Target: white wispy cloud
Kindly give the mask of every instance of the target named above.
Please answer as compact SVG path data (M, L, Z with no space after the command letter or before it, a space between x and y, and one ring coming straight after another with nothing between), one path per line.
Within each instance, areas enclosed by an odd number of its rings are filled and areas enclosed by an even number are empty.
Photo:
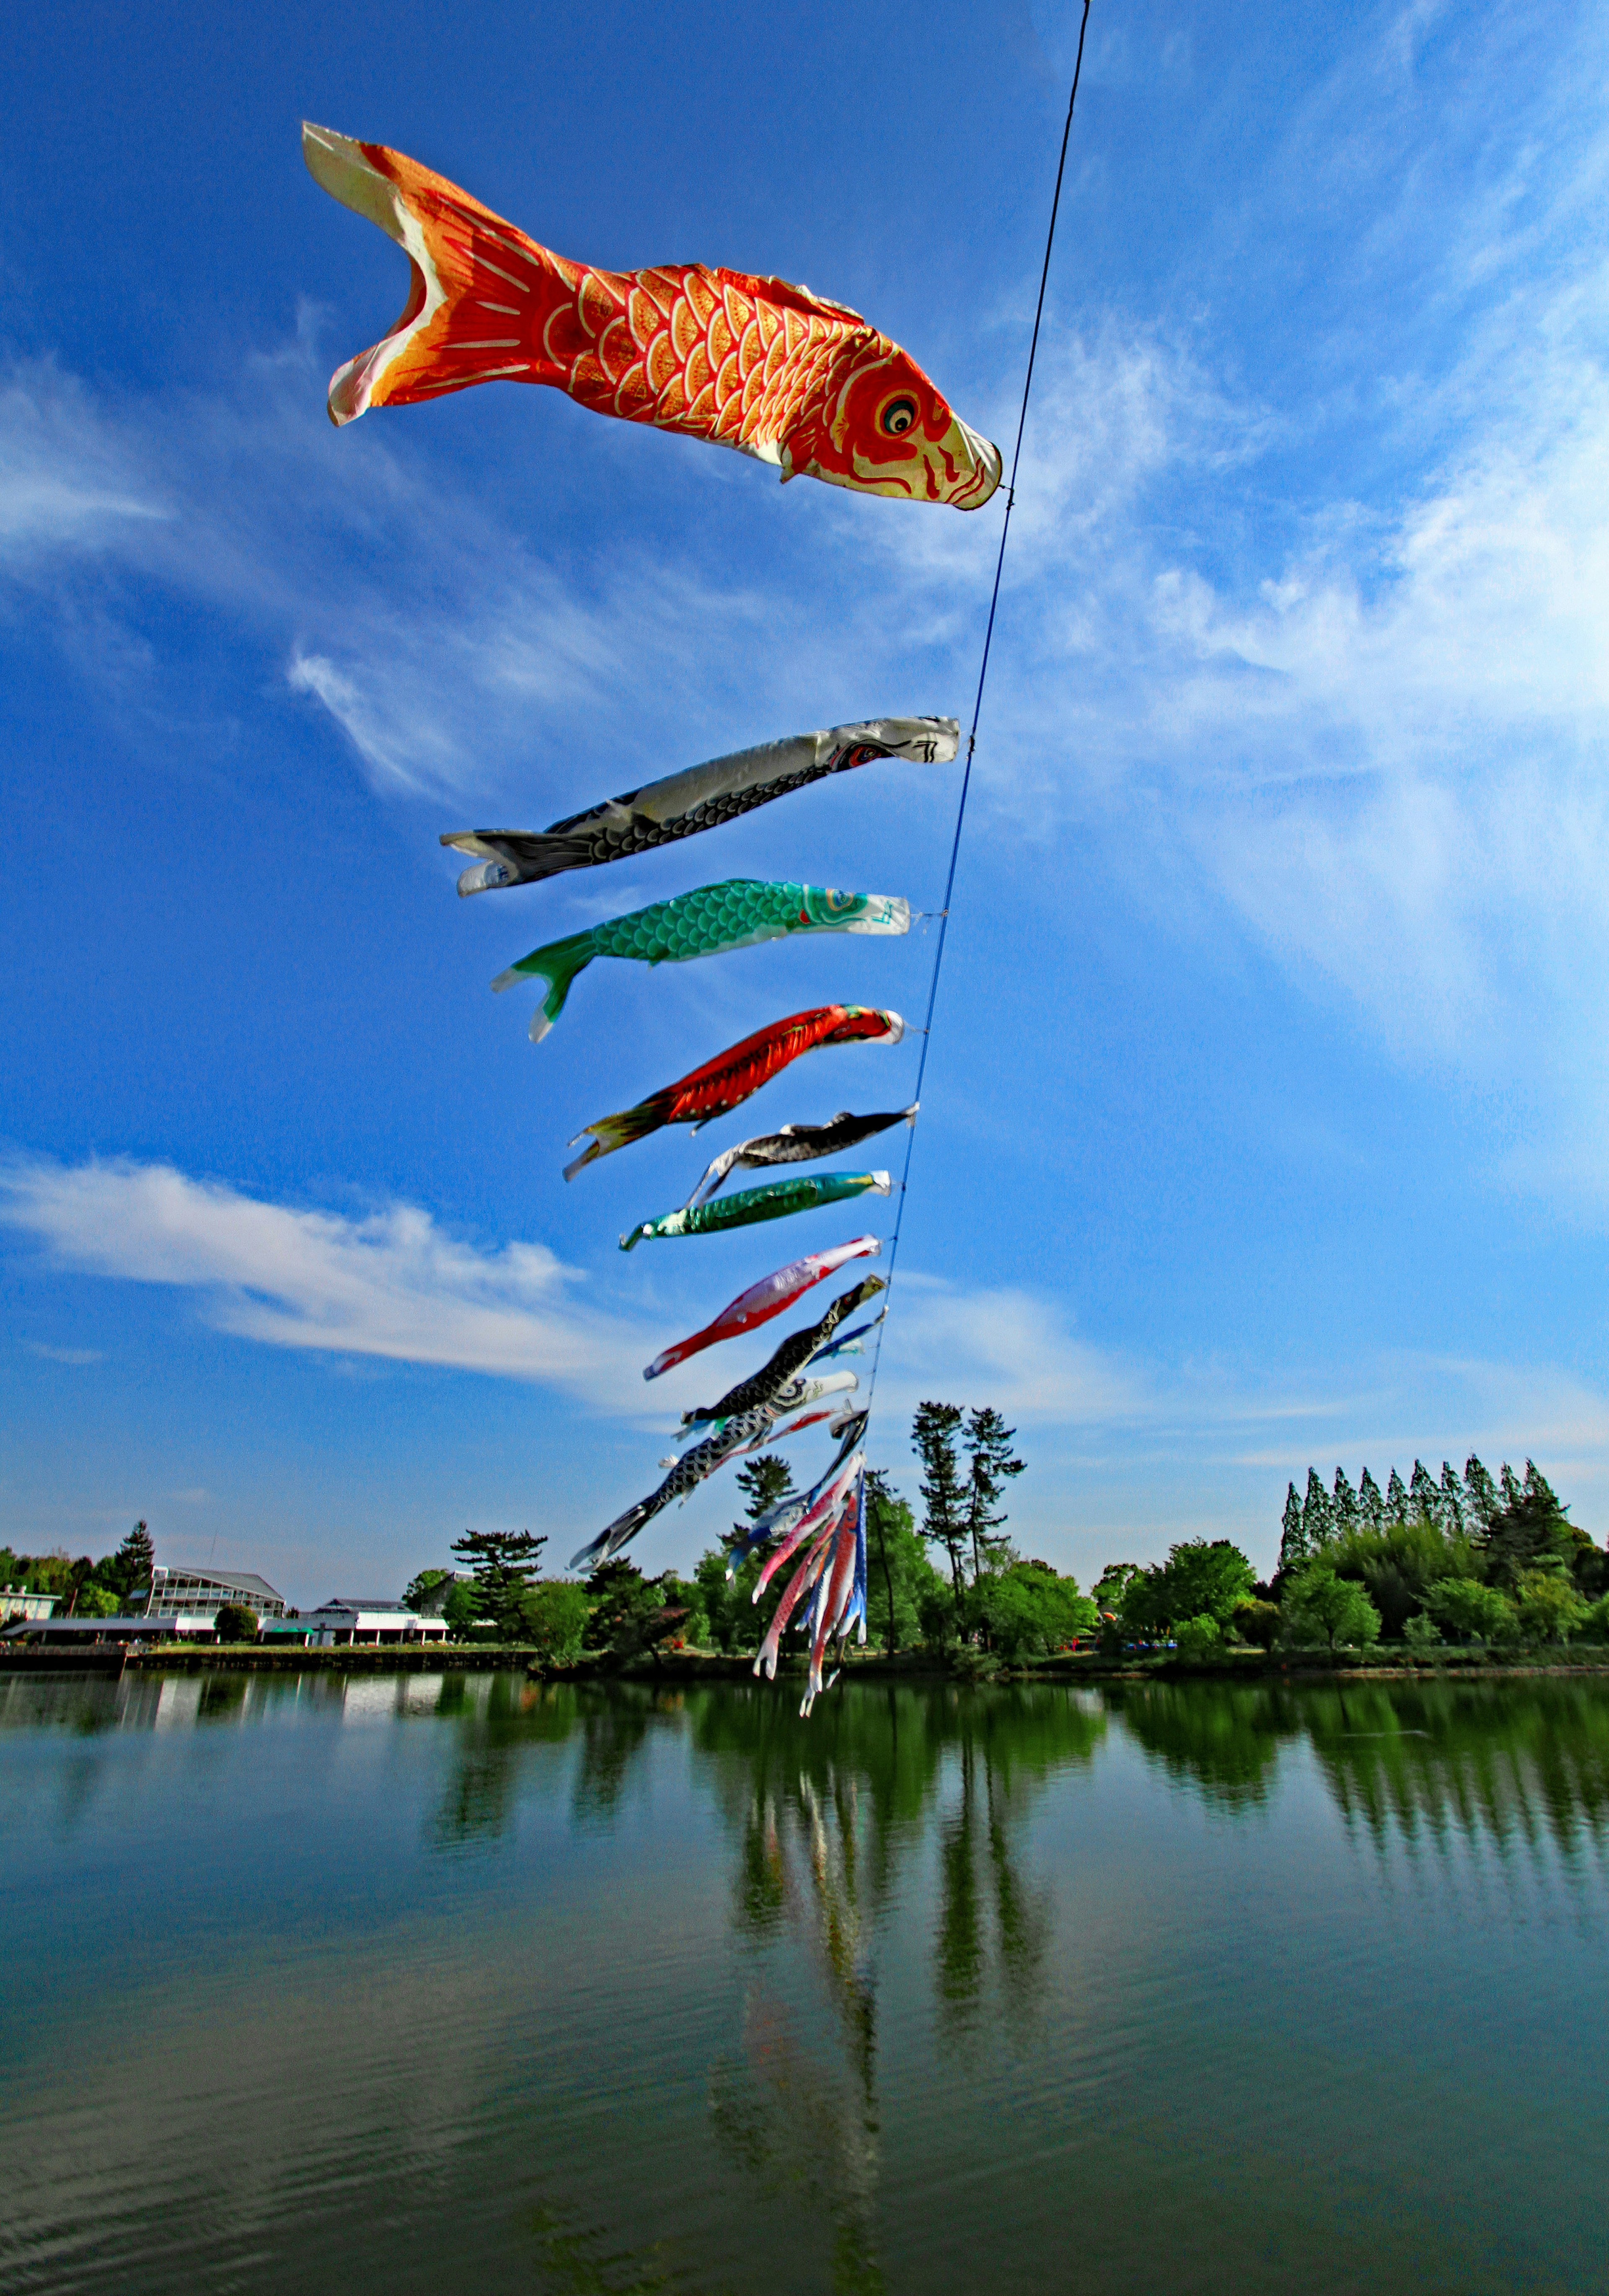
M218 1331L276 1347L451 1367L540 1383L605 1407L630 1392L656 1342L623 1318L598 1312L574 1296L580 1279L542 1244L514 1242L488 1252L445 1233L423 1210L397 1203L359 1218L261 1201L219 1183L194 1180L169 1166L102 1160L71 1168L37 1160L0 1169L0 1222L35 1239L54 1267L106 1278L172 1287L196 1294L205 1319Z

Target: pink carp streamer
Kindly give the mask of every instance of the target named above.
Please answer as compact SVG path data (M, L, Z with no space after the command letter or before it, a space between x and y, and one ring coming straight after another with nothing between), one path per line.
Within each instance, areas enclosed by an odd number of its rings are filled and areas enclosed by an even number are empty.
M755 1329L788 1309L808 1290L854 1258L881 1253L881 1240L867 1234L828 1250L808 1255L772 1273L735 1298L705 1327L661 1353L644 1371L644 1380L653 1380L706 1348Z

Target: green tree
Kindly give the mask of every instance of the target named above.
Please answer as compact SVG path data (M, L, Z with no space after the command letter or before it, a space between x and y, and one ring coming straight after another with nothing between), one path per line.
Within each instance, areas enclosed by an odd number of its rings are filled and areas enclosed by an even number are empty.
M1332 1495L1333 1517L1338 1536L1359 1526L1359 1505L1358 1497L1342 1467L1338 1465L1335 1472Z
M446 1568L427 1568L416 1573L407 1585L403 1596L404 1606L417 1614L426 1616L444 1615L444 1607L453 1587L462 1583L456 1572Z
M146 1523L143 1519L135 1524L111 1557L103 1579L127 1604L148 1595L153 1582L154 1548Z
M102 1618L118 1614L123 1606L117 1593L91 1578L81 1582L76 1590L74 1615L86 1618Z
M591 1607L587 1587L576 1580L540 1580L525 1589L519 1600L519 1639L532 1645L541 1658L550 1664L570 1664L579 1659Z
M1340 1576L1327 1558L1320 1558L1294 1577L1282 1595L1282 1607L1290 1637L1300 1644L1322 1636L1333 1654L1338 1644L1365 1647L1379 1638L1380 1615L1358 1582Z
M1287 1487L1287 1496L1282 1520L1282 1533L1277 1568L1283 1573L1299 1569L1309 1558L1302 1522L1302 1508L1292 1480Z
M1050 1655L1094 1630L1098 1617L1093 1601L1080 1595L1075 1579L1061 1576L1047 1563L1035 1559L981 1571L969 1591L969 1614L980 1627L987 1647L1011 1660L1030 1655Z
M781 1454L760 1454L736 1472L735 1482L747 1501L744 1516L751 1525L792 1494L792 1477L790 1464Z
M1425 1608L1454 1639L1462 1643L1502 1643L1514 1639L1519 1628L1514 1606L1500 1590L1469 1578L1448 1578L1438 1580L1427 1592Z
M1405 1620L1402 1630L1402 1638L1411 1650L1421 1653L1441 1644L1442 1639L1441 1628L1430 1614L1422 1611Z
M214 1631L219 1644L254 1643L259 1636L259 1623L258 1615L244 1604L226 1603L220 1606L215 1616Z
M1478 1575L1479 1562L1473 1546L1461 1533L1450 1538L1433 1524L1395 1521L1378 1530L1361 1529L1337 1541L1326 1556L1340 1575L1360 1582L1380 1612L1385 1638L1393 1639L1401 1633L1409 1616L1422 1609L1429 1587L1441 1577Z
M1440 1518L1440 1496L1437 1487L1421 1461L1416 1457L1409 1485L1408 1499L1411 1520L1421 1524L1438 1525Z
M1328 1543L1334 1528L1330 1500L1314 1468L1309 1466L1302 1514L1303 1538L1307 1553L1310 1556L1318 1554Z
M1547 1481L1529 1459L1524 1484L1520 1486L1505 1463L1503 1470L1505 1502L1489 1520L1480 1544L1489 1582L1513 1593L1530 1574L1540 1569L1568 1573L1574 1560L1575 1542L1567 1514Z
M967 1417L963 1447L970 1463L966 1490L966 1522L975 1580L987 1558L1002 1551L1006 1544L1001 1530L1007 1515L1000 1502L1006 1483L1024 1472L1025 1463L1010 1451L1015 1431L1006 1426L1002 1415L990 1406L973 1410Z
M1465 1530L1463 1492L1461 1481L1449 1462L1444 1460L1441 1466L1440 1521L1444 1536L1460 1536Z
M925 1508L922 1535L929 1544L942 1548L948 1556L957 1618L962 1608L963 1587L961 1557L968 1537L968 1495L959 1471L956 1439L964 1418L960 1406L926 1400L918 1406L913 1423L913 1446L924 1470L918 1488Z
M1555 1570L1536 1570L1523 1575L1517 1588L1517 1609L1522 1632L1528 1640L1565 1644L1588 1623L1588 1607L1568 1578Z
M461 1538L453 1542L451 1551L469 1565L473 1591L475 1618L492 1623L506 1640L516 1640L521 1630L523 1597L536 1582L538 1558L546 1543L546 1536L534 1536L527 1530L484 1532L468 1529Z
M696 1610L704 1622L703 1630L715 1648L728 1655L756 1650L762 1635L766 1614L754 1603L753 1595L765 1557L759 1550L745 1557L733 1576L729 1576L730 1558L724 1546L708 1549L695 1564Z
M1361 1474L1359 1490L1359 1510L1363 1521L1376 1532L1383 1528L1385 1519L1383 1500L1378 1486L1368 1469L1365 1467Z
M1250 1595L1256 1577L1247 1557L1228 1540L1208 1541L1199 1538L1173 1545L1162 1570L1158 1598L1162 1617L1173 1622L1210 1614L1220 1628L1230 1620L1238 1603Z
M1251 1595L1236 1603L1229 1622L1233 1632L1242 1642L1267 1651L1271 1648L1277 1630L1280 1614L1277 1603Z
M866 1476L868 1575L868 1634L881 1634L885 1652L895 1655L902 1643L907 1647L923 1636L921 1602L938 1580L916 1529L911 1505L892 1489L882 1471L871 1470Z
M1389 1474L1384 1502L1385 1517L1388 1523L1404 1522L1408 1519L1408 1493L1393 1464Z
M1478 1535L1484 1532L1499 1511L1502 1503L1491 1477L1477 1456L1471 1454L1466 1461L1464 1477L1465 1496L1464 1507L1466 1525Z
M1203 1658L1221 1648L1223 1638L1219 1620L1211 1614L1204 1614L1175 1621L1173 1628L1173 1639L1181 1654L1189 1657Z

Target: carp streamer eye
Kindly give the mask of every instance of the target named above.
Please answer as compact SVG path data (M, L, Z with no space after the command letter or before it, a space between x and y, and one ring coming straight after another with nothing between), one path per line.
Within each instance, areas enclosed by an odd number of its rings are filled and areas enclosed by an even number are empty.
M917 410L915 400L908 397L901 396L891 400L882 411L880 421L882 429L890 436L901 437L913 426L916 419Z

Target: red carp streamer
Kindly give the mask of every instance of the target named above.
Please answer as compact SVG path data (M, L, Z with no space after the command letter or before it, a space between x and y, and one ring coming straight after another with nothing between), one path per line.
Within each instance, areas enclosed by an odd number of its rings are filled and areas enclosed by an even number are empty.
M669 1124L688 1123L696 1128L735 1109L797 1058L817 1046L859 1043L892 1045L900 1041L905 1029L901 1017L891 1010L832 1005L804 1011L769 1025L626 1111L600 1119L573 1137L569 1145L590 1136L589 1147L563 1170L567 1182L588 1164Z
M997 491L1003 465L999 450L961 421L914 359L852 310L783 281L697 265L672 265L620 274L581 265L546 250L454 184L398 152L303 123L303 153L313 177L336 199L385 230L409 255L412 286L402 316L382 341L340 368L329 385L329 414L340 425L380 405L410 403L497 378L555 386L591 410L723 444L778 467L784 481L803 474L854 490L976 510Z

